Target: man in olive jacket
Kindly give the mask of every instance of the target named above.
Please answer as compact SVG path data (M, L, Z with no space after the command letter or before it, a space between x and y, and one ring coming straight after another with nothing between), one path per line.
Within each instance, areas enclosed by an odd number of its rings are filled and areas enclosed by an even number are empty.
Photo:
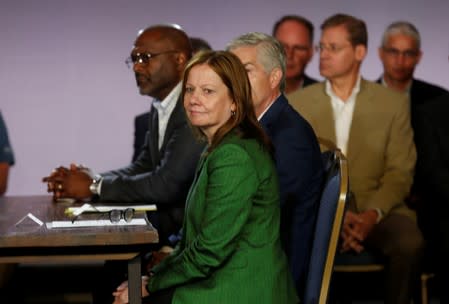
M322 33L319 45L320 53L320 73L327 81L309 87L289 97L292 104L311 124L322 146L341 149L348 159L349 181L353 196L350 207L345 216L342 231L342 251L353 251L358 254L367 248L378 251L386 257L386 292L385 303L410 303L412 286L418 278L419 268L423 247L423 238L416 224L414 212L406 207L404 200L410 190L416 158L416 154L410 120L410 111L407 98L377 84L363 80L359 72L361 64L366 54L367 34L365 23L355 17L340 14L328 18L321 27Z

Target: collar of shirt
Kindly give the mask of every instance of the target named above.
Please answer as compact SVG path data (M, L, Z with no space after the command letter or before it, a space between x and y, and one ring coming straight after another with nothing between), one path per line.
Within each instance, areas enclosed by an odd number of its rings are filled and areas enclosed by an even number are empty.
M330 98L333 113L335 128L336 144L338 148L340 148L343 154L347 155L347 145L349 140L349 136L356 99L357 95L360 90L361 76L359 75L357 79L356 83L348 99L344 101L335 94L332 89L330 82L326 79L325 87L326 93Z
M152 105L157 109L159 117L167 112L171 112L173 109L179 97L179 95L181 91L181 83L178 83L166 97L161 101L160 101L156 99L153 100Z
M159 149L161 148L169 119L175 107L181 92L181 83L178 83L174 89L161 101L156 100L156 99L152 101L152 106L154 106L158 113L158 119L159 127L158 125L159 131L158 129L159 136L158 145Z
M339 100L343 102L345 102L342 100L333 92L331 84L329 80L326 80L325 83L325 91L327 95L333 99ZM353 88L350 96L346 102L352 100L350 99L355 99L355 98L357 94L360 90L361 79L361 75L359 74L356 82L354 87Z
M276 100L278 99L281 94L279 94L275 99L270 102L270 103L262 113L261 113L257 119L259 120L257 121L260 121L264 115L271 107L275 101Z
M413 80L410 80L406 87L404 91L401 92L407 94L407 96L410 96L410 93ZM387 83L383 75L381 79L381 84L386 87L389 88L391 88Z

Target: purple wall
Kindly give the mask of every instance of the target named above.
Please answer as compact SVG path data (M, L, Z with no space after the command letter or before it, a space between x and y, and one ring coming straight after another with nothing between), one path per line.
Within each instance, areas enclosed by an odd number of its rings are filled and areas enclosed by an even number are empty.
M204 37L217 49L224 48L229 40L240 34L251 31L271 32L272 23L282 15L294 13L306 16L319 28L320 23L329 15L339 12L349 13L366 20L369 32L369 54L362 68L363 75L369 79L378 78L382 69L376 54L381 34L387 24L398 19L405 19L417 25L423 38L424 57L416 72L416 76L449 88L448 38L449 20L449 0L380 0L363 3L358 0L335 1L329 0L302 1L294 0L248 0L244 1L230 0L219 2L200 0L187 1L171 0L158 1L92 0L39 0L1 0L0 5L0 73L1 95L0 108L7 123L16 158L16 164L11 171L8 195L46 194L46 186L39 181L58 165L79 162L99 172L128 164L131 158L133 134L133 117L149 108L151 99L139 95L132 74L124 64L138 30L150 24L173 22L182 25L189 35ZM308 74L319 78L316 56L308 68Z

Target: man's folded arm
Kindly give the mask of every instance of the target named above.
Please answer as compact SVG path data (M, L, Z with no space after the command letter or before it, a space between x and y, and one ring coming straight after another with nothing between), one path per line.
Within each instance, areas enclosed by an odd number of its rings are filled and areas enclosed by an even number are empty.
M391 209L402 203L409 192L413 181L414 170L416 161L416 151L413 139L413 132L411 126L408 99L405 97L397 101L398 105L396 114L393 118L391 129L389 142L386 148L384 174L381 179L379 188L370 199L367 209L380 209L383 214L388 214Z
M102 181L100 197L101 200L128 202L134 202L138 201L142 202L163 204L174 203L178 202L181 197L183 201L191 183L200 154L204 146L193 138L192 132L188 125L184 125L174 131L167 143L164 154L159 164L150 171L145 171L145 163L150 163L144 159L150 157L148 151L139 156L138 160L126 168L120 170L107 172L104 176Z

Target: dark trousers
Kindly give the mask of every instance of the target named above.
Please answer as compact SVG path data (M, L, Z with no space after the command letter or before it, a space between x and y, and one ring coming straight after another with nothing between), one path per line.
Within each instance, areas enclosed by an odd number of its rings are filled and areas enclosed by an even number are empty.
M93 304L109 304L113 302L114 298L112 294L121 283L127 280L127 268L128 266L126 261L106 261L102 270L101 279L94 290L93 295ZM170 303L175 289L168 288L151 294L142 300L143 303L152 303L161 304ZM142 267L141 271L142 275L148 275L147 268L152 258L151 254L146 254L141 257L141 263Z
M449 282L449 258L448 260L449 252L449 217L446 213L445 216L440 215L439 226L439 232L440 238L437 246L438 248L438 256L436 268L436 275L438 276L439 284L439 291L441 302L441 304L449 304L449 293L448 289L447 282Z
M366 245L382 253L387 258L386 269L385 303L390 304L409 304L412 298L412 290L418 284L421 267L421 260L424 248L424 240L422 234L417 225L413 220L406 216L397 214L390 214L383 218L373 229L366 240Z
M97 285L93 292L93 304L111 304L115 298L111 295L121 283L127 280L127 262L123 261L106 261L102 270L101 276L101 281Z
M166 245L174 247L174 245L170 241L170 236L178 234L181 228L182 228L184 212L184 207L181 208L175 207L168 209L163 209L163 207L157 207L161 209L156 212L151 212L147 213L147 217L154 227L158 230L159 242L157 246L155 246L155 250L162 247Z

